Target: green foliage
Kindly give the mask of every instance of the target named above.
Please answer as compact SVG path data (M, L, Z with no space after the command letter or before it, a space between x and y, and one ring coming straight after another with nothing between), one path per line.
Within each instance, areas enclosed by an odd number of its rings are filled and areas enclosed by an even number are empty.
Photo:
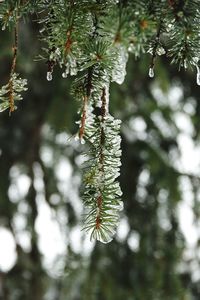
M171 37L168 43L169 50L168 51L170 57L172 57L172 63L175 63L179 65L179 68L184 66L185 70L188 66L196 65L199 59L200 45L198 36L199 28L199 20L200 16L199 5L199 1L194 0L192 1L171 1L171 9L166 13L166 17L165 21L167 30L167 34Z
M113 118L107 113L108 98L106 94L108 92L103 88L101 99L102 102L100 116L94 116L90 114L89 121L87 121L85 138L90 147L86 155L89 156L87 162L85 163L86 173L84 177L85 186L84 199L85 204L88 209L88 213L86 215L84 229L87 231L91 232L91 237L106 243L111 241L115 233L119 218L118 211L122 210L123 206L121 201L119 198L122 194L119 183L114 180L119 176L120 158L121 155L120 144L121 139L118 135L120 121Z
M12 112L17 109L17 106L15 105L15 101L19 101L23 99L22 98L21 94L23 91L27 91L27 81L28 80L19 78L19 74L13 73L9 81L6 85L2 86L0 90L0 101L1 99L0 108L0 112L1 112L9 108L10 110L10 112Z

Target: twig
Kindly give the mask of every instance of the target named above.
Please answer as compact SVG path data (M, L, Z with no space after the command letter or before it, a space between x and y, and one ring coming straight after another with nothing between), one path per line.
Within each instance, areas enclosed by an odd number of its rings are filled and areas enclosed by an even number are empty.
M16 63L18 51L18 17L16 23L14 30L14 36L13 57L10 73L10 78L8 83L9 87L9 103L10 109L9 114L10 114L15 110L14 101L13 84L13 75L15 71L16 67Z

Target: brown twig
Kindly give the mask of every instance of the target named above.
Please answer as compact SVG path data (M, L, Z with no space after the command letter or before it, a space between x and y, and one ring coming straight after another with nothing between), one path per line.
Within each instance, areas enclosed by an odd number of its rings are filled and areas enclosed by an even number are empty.
M66 34L67 38L65 44L65 53L66 55L70 53L71 49L72 42L71 35L72 29L69 29Z
M104 156L103 147L105 140L105 136L104 127L101 127L100 142L100 151L99 158L100 170L103 174L104 172ZM97 202L97 209L96 222L96 226L95 224L96 229L99 229L101 224L101 218L100 216L102 208L103 199L102 195L101 190L99 190L100 194L98 196L96 200ZM105 122L106 108L106 90L107 89L103 88L101 99L102 103L101 108L101 115L102 119L101 122L103 123Z
M8 85L9 87L9 103L10 109L9 114L10 114L15 110L14 101L13 81L13 78L12 78L16 68L16 63L18 51L18 21L17 19L16 24L14 30L14 39L13 54L13 58L10 73L10 77Z
M79 139L82 139L84 135L85 130L85 126L87 114L87 108L88 98L85 94L85 96L83 96L83 110L81 120L81 125L79 131Z

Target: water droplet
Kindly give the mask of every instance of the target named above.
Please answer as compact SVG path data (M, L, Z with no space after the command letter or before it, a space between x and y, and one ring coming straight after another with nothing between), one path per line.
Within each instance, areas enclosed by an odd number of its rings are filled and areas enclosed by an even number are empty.
M82 137L80 140L81 144L85 144L85 141Z
M6 29L6 25L4 24L2 27L2 31L4 31Z
M79 139L79 137L77 133L74 138L75 141L78 141Z
M66 71L62 73L62 77L65 78L67 78L68 74Z
M184 59L184 67L186 70L188 66L187 63L186 59Z
M45 30L44 26L43 29L42 27L39 31L39 33L43 33Z
M200 85L200 73L197 73L197 85Z
M55 54L59 56L60 56L61 52L59 48L58 47L55 51Z
M54 52L51 52L50 57L49 55L49 60L52 61L54 61L55 56Z
M147 51L147 53L151 53L149 54L153 55L153 48L151 46Z
M119 203L119 209L118 207L119 211L122 211L124 208L124 204L121 200Z
M67 77L69 73L69 71L70 67L68 62L66 65L65 71L62 73L62 77L64 78L68 78Z
M77 69L75 67L71 67L70 74L73 76L77 75Z
M150 67L149 70L149 77L152 78L154 77L154 71L153 67Z
M47 80L50 81L52 80L52 72L47 72Z
M197 85L200 85L200 67L198 66L196 66L197 70L197 74L196 79Z
M166 53L165 49L161 46L157 48L157 54L160 56L165 54Z

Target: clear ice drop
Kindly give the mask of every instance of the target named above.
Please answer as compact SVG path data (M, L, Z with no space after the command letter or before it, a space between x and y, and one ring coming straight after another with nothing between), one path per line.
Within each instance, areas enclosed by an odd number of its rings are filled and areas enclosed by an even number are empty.
M151 66L149 69L149 77L152 78L154 77L154 70Z
M200 70L199 66L195 66L197 67L197 74L196 79L197 85L200 85Z
M47 80L50 81L52 80L52 72L47 72Z
M66 71L62 73L62 77L65 78L67 78L68 73Z

